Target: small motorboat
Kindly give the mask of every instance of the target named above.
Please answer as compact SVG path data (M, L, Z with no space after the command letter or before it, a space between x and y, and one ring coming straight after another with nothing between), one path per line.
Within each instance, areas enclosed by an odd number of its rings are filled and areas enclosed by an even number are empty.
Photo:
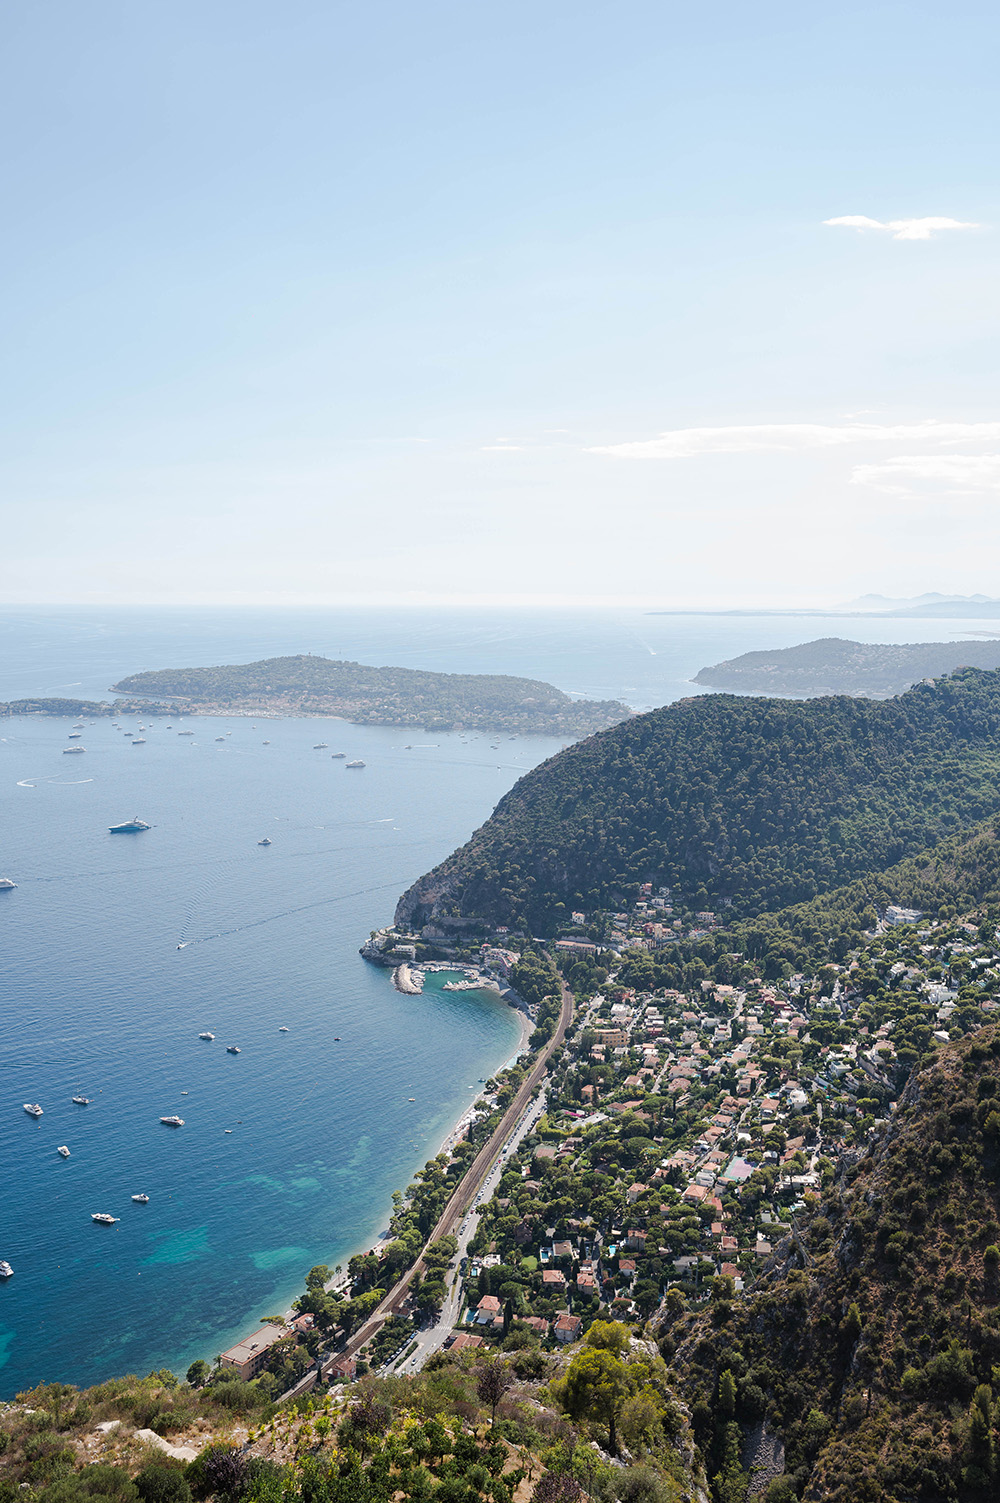
M318 743L314 745L313 749L328 749L328 743Z
M5 878L0 878L0 891L10 891L15 889L17 885L12 879L4 877Z
M35 1118L39 1118L43 1114L43 1110L39 1104L35 1103L24 1103L23 1108L26 1113Z
M346 762L346 767L349 769L363 769L366 765L364 761L359 759Z
M207 1041L214 1041L216 1035L206 1030L198 1035L199 1039Z
M241 1051L239 1047L234 1045L230 1045L232 1046L227 1046L227 1052L231 1054L239 1054Z
M138 1193L131 1196L132 1201L139 1204L149 1204L149 1196L144 1193Z
M86 1105L90 1104L90 1099L82 1095L72 1096L72 1103L80 1105Z
M57 1153L64 1158L68 1158L71 1156L68 1146L62 1145L57 1148Z
M273 843L269 837L265 837L257 842L258 846L266 847L271 845Z
M0 1278L6 1279L13 1275L13 1269L9 1263L4 1260L0 1260Z
M346 758L346 754L342 752L332 754L332 759L337 760L342 760Z
M135 746L142 745L146 744L146 739L142 736L133 738L132 745Z
M288 1026L281 1026L278 1031L285 1033L289 1032Z
M103 1225L114 1225L119 1219L107 1213L91 1213L93 1222Z
M174 1115L170 1115L159 1118L162 1124L178 1128L184 1126L184 1120L178 1116Z
M83 754L86 750L81 746L63 747L63 754Z

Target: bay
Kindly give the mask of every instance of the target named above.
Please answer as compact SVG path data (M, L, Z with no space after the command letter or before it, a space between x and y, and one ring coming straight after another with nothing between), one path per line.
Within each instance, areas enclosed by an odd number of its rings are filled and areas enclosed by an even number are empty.
M489 994L443 992L433 976L422 998L405 998L356 954L368 931L389 919L399 892L469 836L522 773L560 748L552 738L438 735L317 720L191 719L192 738L151 719L139 748L105 720L85 727L85 756L64 756L70 724L45 717L0 721L0 872L19 884L0 898L0 967L4 1012L0 1065L0 1252L17 1270L0 1288L0 1394L8 1396L44 1378L88 1384L110 1375L209 1358L290 1301L313 1262L342 1262L385 1227L389 1198L434 1151L478 1086L518 1045L513 1013ZM746 651L839 634L871 641L947 640L996 623L648 615L638 611L473 611L7 607L0 609L0 700L35 694L106 698L114 680L140 669L244 661L298 651L446 671L523 673L587 698L619 698L640 709L698 692L689 680L702 665ZM137 813L154 827L140 836L109 836L107 827ZM121 1217L111 1229L92 1224L94 1210ZM45 1115L33 1122L22 1102L40 1101ZM186 1120L175 1132L158 1121L173 1112ZM332 751L367 763L350 772Z

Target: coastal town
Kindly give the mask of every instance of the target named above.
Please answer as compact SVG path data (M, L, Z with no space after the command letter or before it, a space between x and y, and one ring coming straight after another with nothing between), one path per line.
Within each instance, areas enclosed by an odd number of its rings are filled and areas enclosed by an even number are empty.
M377 1332L360 1344L352 1338L416 1254L432 1208L439 1210L496 1129L524 1076L530 1052L488 1083L461 1125L397 1201L390 1227L378 1244L341 1271L313 1270L311 1288L289 1320L223 1354L220 1362L247 1378L269 1373L305 1388L374 1372L412 1371L438 1350L557 1348L580 1341L594 1320L612 1318L654 1332L667 1313L751 1291L759 1275L805 1255L798 1228L891 1117L915 1059L994 1020L1000 1012L1000 947L995 914L933 917L889 905L856 951L809 974L796 972L772 981L753 974L733 984L702 976L694 985L645 991L629 983L644 956L663 951L678 933L695 941L718 923L705 909L675 916L669 891L649 888L625 911L593 916L577 913L544 952L503 931L462 947L452 960L427 960L427 937L380 930L362 948L368 958L393 969L397 986L418 995L426 969L454 971L456 987L489 985L526 1010L533 1028L526 1048L536 1052L551 1034L556 986L574 994L574 1019L530 1106L501 1148L456 1236L447 1237Z

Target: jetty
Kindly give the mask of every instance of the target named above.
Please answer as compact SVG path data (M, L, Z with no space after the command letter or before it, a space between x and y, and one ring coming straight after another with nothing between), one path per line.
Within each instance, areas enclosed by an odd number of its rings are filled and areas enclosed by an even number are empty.
M409 964L403 962L393 972L393 984L399 992L408 995L418 995L422 993L424 981L423 973L419 969L411 968Z

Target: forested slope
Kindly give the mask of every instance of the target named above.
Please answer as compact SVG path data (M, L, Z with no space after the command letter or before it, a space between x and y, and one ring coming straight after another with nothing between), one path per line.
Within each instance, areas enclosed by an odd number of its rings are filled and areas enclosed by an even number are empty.
M885 702L836 697L802 702L707 695L639 716L565 750L521 779L467 844L405 893L397 907L397 923L458 928L467 923L504 924L541 933L560 919L567 907L606 908L634 895L643 881L675 887L705 907L732 906L734 920L802 902L866 874L885 869L1000 809L1000 672L968 669Z
M946 1050L911 1080L892 1123L840 1178L805 1208L796 1237L788 1237L750 1295L739 1303L719 1302L708 1317L688 1314L665 1320L665 1350L695 1411L696 1433L708 1453L733 1419L751 1425L765 1419L784 1444L785 1477L768 1496L785 1503L801 1497L839 1503L927 1503L996 1498L996 1428L1000 1418L1000 1250L1000 1029L990 1028Z

